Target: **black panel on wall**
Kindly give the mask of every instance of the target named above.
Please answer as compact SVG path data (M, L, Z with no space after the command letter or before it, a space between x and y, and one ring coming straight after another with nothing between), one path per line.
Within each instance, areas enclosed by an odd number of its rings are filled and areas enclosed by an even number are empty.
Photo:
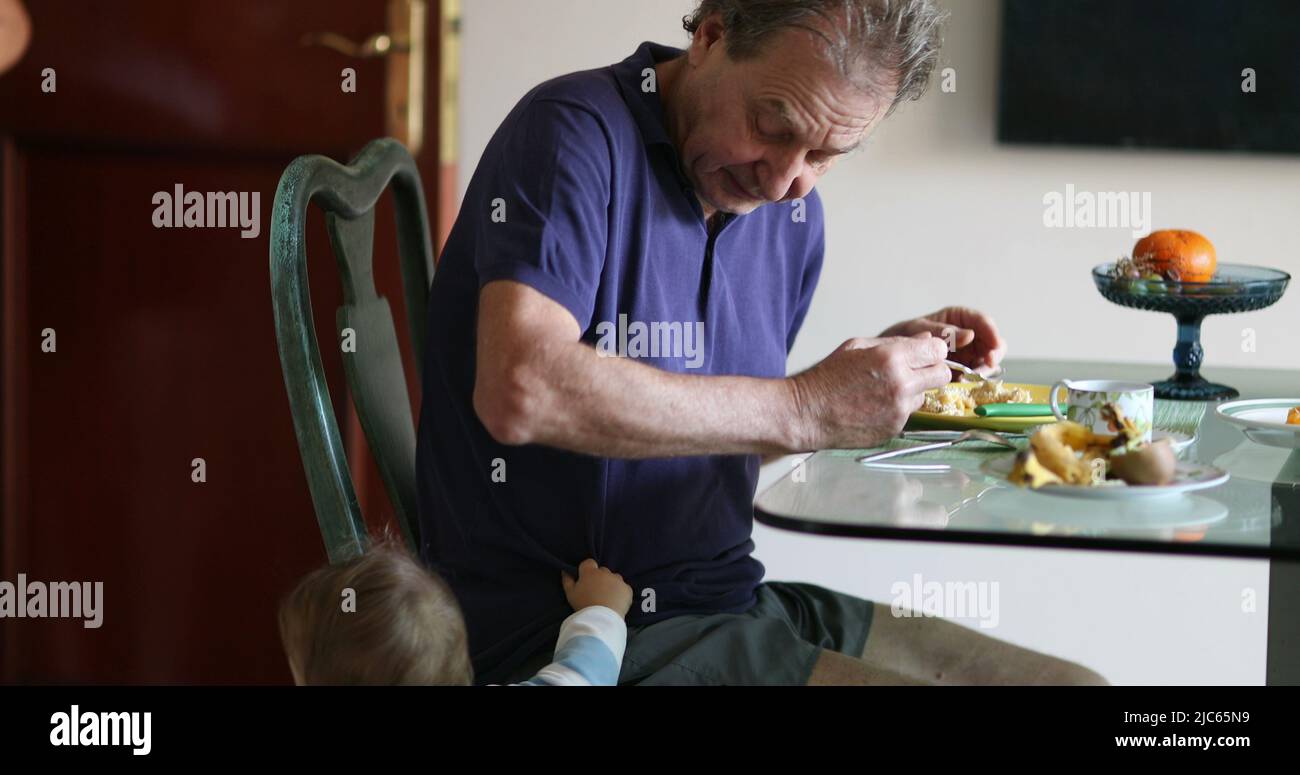
M998 137L1002 142L1284 152L1300 152L1300 1L1279 0L1004 0L1000 75ZM1247 68L1254 70L1253 92L1249 88Z

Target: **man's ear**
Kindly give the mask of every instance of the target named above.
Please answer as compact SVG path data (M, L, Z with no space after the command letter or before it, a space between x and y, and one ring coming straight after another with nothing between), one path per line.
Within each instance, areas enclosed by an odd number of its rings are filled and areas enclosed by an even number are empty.
M725 32L721 14L717 11L706 17L695 30L688 52L688 61L693 65L699 65L712 46L723 42L724 32Z

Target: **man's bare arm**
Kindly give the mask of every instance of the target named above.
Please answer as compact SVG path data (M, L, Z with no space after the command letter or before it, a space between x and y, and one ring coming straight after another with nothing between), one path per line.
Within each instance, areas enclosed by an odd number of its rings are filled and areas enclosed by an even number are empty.
M790 380L688 375L664 371L626 358L605 357L580 340L579 326L567 309L530 287L513 281L495 281L481 290L477 337L477 367L474 396L474 409L492 436L504 444L537 443L599 456L620 457L660 457L701 454L782 453L800 447L795 387Z
M922 390L946 383L951 375L941 362L948 350L939 338L851 339L815 367L794 377L775 379L671 373L629 359L605 357L581 341L578 323L566 308L525 284L503 280L489 283L480 291L474 409L490 434L501 443L512 445L535 443L605 457L661 457L710 454L784 454L834 446L866 446L894 435L920 403Z

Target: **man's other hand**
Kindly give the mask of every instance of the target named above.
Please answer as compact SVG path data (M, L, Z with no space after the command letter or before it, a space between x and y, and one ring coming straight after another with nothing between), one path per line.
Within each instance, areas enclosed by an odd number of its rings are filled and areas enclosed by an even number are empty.
M992 318L977 310L968 307L950 306L927 315L895 324L882 332L881 337L898 336L911 336L926 332L945 341L951 354L947 357L985 374L990 373L999 365L1008 347Z

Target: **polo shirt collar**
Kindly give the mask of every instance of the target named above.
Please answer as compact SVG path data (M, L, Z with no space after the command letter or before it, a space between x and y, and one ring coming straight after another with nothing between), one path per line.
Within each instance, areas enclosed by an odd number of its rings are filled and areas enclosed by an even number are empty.
M653 68L657 63L684 55L684 50L647 41L642 43L632 55L612 67L618 85L647 147L656 146L666 146L674 175L688 198L692 207L702 217L703 213L689 180L682 171L677 150L668 135L661 97L656 84L656 90L649 92L643 91L642 86L646 76L641 73L647 68ZM724 228L739 216L729 213L722 213L719 222L720 228Z
M653 68L657 63L683 55L683 50L646 41L642 43L633 54L613 67L614 75L629 108L647 146L662 144L673 147L667 131L662 102L658 89L647 93L641 89L645 78L642 73L645 68Z

